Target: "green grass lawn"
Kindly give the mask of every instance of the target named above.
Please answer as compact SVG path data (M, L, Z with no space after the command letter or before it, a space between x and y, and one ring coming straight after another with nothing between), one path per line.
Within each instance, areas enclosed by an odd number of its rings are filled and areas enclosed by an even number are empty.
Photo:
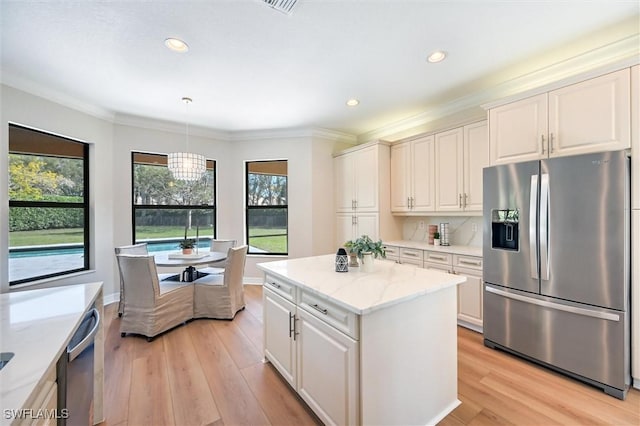
M9 233L9 243L10 247L83 243L83 231L80 227L71 229L40 230L32 231L15 231ZM287 238L285 234L287 229L259 228L252 228L249 244L259 249L274 253L282 253L287 252ZM184 237L184 227L154 227L137 227L136 236L138 240L180 238ZM199 229L199 237L211 237L213 232L211 228ZM193 239L196 233L195 228L188 231L188 236Z

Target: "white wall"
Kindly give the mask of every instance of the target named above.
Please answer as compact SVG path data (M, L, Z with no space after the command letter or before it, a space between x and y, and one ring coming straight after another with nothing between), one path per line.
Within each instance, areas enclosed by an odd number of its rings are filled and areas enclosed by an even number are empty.
M1 94L0 139L0 224L0 292L8 292L8 173L8 123L14 123L42 130L85 142L90 143L90 208L92 220L90 224L92 238L91 243L91 271L47 282L49 284L64 285L97 281L104 281L106 295L113 290L114 277L111 265L113 241L113 166L113 127L110 122L67 108L33 95L3 85Z

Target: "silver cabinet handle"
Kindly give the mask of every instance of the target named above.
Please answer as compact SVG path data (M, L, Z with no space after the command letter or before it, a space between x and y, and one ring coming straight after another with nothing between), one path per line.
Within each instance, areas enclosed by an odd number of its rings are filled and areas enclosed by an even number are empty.
M358 204L358 200L356 200L358 199L354 200L354 205L357 210Z
M544 155L545 153L545 139L544 135L541 135L541 154Z
M463 203L463 208L466 208L467 206L467 199L468 195L465 193L464 192Z
M321 307L317 304L312 304L311 307L325 315L327 315L328 311L327 309Z
M402 254L408 257L418 257L418 254L414 252L405 252Z
M282 288L281 287L281 285L275 282L270 282L268 283L278 289Z
M411 208L410 199L410 197L407 197L407 207L410 208Z
M459 194L459 208L462 208L462 194Z
M442 256L429 255L428 257L429 259L433 259L437 260L446 261L447 259L446 257Z
M549 152L552 153L554 152L554 137L553 133L550 134L549 145Z
M293 313L289 312L289 337L290 339L293 335L294 337L295 329L295 316Z
M477 266L481 266L481 262L479 261L470 261L462 259L460 259L459 262L460 264Z
M410 198L411 202L411 206L412 210L415 204L414 201L414 198L412 197Z

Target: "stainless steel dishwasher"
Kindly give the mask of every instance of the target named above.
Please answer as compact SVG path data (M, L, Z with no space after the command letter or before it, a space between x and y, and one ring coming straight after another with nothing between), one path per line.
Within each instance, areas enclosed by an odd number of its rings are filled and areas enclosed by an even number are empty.
M93 307L86 314L77 330L70 341L66 351L59 360L57 366L58 394L58 410L64 410L65 416L59 416L57 424L61 426L85 426L93 424L93 398L94 376L94 340L100 324L100 317L98 311Z

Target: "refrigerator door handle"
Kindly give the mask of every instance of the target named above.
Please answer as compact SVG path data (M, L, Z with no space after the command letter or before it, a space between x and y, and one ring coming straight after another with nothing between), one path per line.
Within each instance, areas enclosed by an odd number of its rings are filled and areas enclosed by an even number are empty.
M533 298L517 294L486 286L485 291L507 298L543 307L562 311L579 315L592 317L600 319L618 322L620 321L620 315L571 306L561 304Z
M549 248L549 215L549 174L541 174L541 180L540 213L540 255L541 261L540 270L541 280L549 280Z
M529 228L530 260L530 264L531 278L538 279L537 239L536 227L537 223L537 215L538 211L537 207L538 185L538 175L531 175L530 202Z

